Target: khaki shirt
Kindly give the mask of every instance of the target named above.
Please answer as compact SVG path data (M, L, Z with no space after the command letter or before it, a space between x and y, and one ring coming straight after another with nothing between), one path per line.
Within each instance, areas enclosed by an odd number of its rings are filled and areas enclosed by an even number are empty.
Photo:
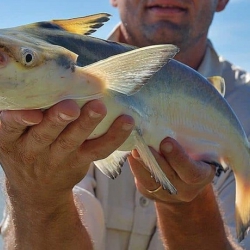
M103 175L98 169L92 166L87 176L79 183L75 189L80 196L80 201L84 204L85 220L94 241L96 249L117 250L159 250L164 248L158 232L156 214L153 201L149 200L138 192L135 186L133 177L127 162L122 169L122 173L116 180L112 180ZM198 71L206 77L217 75L221 76L225 79L226 85L226 98L229 103L236 113L244 128L249 139L250 137L250 75L244 71L236 67L229 62L218 56L209 40L208 40L206 52L204 59ZM235 230L235 181L232 171L217 173L214 179L214 187L218 195L220 206L223 211L225 222L234 237L236 237ZM108 39L118 41L119 33L119 25ZM250 238L249 234L241 244L247 248L245 249L250 249Z

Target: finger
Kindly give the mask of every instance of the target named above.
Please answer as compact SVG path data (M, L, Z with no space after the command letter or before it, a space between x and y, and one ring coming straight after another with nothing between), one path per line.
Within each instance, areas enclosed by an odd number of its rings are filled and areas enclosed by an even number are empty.
M79 154L83 156L83 152L90 152L88 161L94 161L106 158L107 157L125 142L125 141L131 133L133 129L134 125L134 121L132 117L126 115L122 115L115 120L109 129L105 134L100 137L96 139L86 141L81 148L79 152Z
M152 179L148 169L141 160L137 151L135 150L133 150L131 155L128 158L129 164L132 172L135 178L137 187L139 188L138 185L138 183L144 187L150 190L154 190L152 189L156 188L157 184L153 178Z
M192 159L187 155L183 149L174 139L170 138L165 138L162 142L160 146L161 153L162 153L169 163L174 170L183 181L188 184L207 184L211 182L214 176L215 171L210 165L200 161L196 161Z
M81 110L81 113L78 119L71 123L60 135L51 147L52 151L56 151L63 155L64 153L71 152L77 149L89 136L105 116L107 112L105 105L99 100L89 101Z
M5 141L6 140L10 143L16 140L21 136L28 126L38 124L42 121L43 115L41 111L39 110L23 110L19 111L2 111L0 115L1 124L0 127L0 135L1 141Z
M169 191L162 188L160 188L160 184L155 182L154 179L149 177L148 171L144 168L139 166L135 159L129 157L129 161L131 166L131 169L135 177L136 186L140 192L149 198L156 200L165 201L178 202L183 201L188 202L194 199L200 191L205 185L195 184L190 185L181 180L177 174L173 169L173 175L166 175L170 181L175 187L177 190L177 195L173 195L168 192ZM151 150L158 163L162 170L166 173L167 169L171 174L171 167L164 157L152 150ZM152 191L156 191L153 194Z
M131 169L134 174L138 180L142 185L144 185L147 190L154 190L158 188L160 184L156 182L154 178L152 178L149 169L145 165L141 159L137 151L133 149L132 154L133 158L137 161L134 161L130 156L129 161L133 160L133 165L131 162ZM154 149L150 148L150 149L158 164L164 172L165 173L167 177L174 186L178 185L178 184L180 180L178 177L176 173L168 163L165 158L155 151Z
M70 100L66 100L59 103L55 105L49 109L44 112L44 116L42 121L37 125L31 127L28 132L23 139L24 147L27 153L31 153L35 155L35 154L39 152L55 141L58 136L68 124L78 118L80 114L80 110L78 106L74 101Z
M167 199L168 197L173 195L169 194L168 190L164 190L159 183L158 183L152 178L151 177L147 169L144 167L142 162L135 159L132 155L128 157L128 158L131 169L132 172L135 178L135 183L138 190L145 196L151 199L158 200L162 201ZM175 199L175 197L171 197L171 199ZM156 189L157 191L152 193L152 191L155 191Z

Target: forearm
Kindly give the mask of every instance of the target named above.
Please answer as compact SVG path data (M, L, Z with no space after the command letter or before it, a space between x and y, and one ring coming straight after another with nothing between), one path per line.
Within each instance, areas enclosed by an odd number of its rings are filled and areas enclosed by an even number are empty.
M233 242L230 241L225 229L224 225L214 193L210 184L204 189L202 194L198 195L194 200L188 203L179 203L171 204L156 202L156 207L158 215L158 221L163 240L166 247L166 249L176 250L183 249L187 250L200 249L217 250L242 249L236 246Z
M82 249L93 249L89 235L82 223L74 201L73 194L72 194L62 203L59 201L57 205L50 204L49 206L45 207L40 204L32 207L28 204L13 201L13 199L10 199L10 209L9 207L10 218L6 232L4 234L5 248L9 250L14 249L23 249L27 250L32 249L40 250L49 249L68 249L66 250L75 249L73 250Z

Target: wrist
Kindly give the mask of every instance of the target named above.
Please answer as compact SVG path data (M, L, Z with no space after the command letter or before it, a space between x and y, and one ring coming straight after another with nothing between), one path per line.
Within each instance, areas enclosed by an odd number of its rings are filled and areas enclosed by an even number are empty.
M73 193L71 189L66 190L52 190L46 187L40 188L41 187L23 188L17 188L9 183L7 179L6 180L5 185L9 203L13 209L19 209L25 211L29 211L31 212L35 210L36 212L43 211L48 211L53 210L57 208L62 207L67 204L73 203Z
M67 249L81 249L84 244L88 245L88 249L92 249L92 245L88 234L85 227L84 227L80 218L78 209L75 203L73 192L71 190L70 192L66 192L56 199L49 197L49 199L40 201L37 198L37 203L35 203L33 194L30 198L24 197L14 197L16 196L9 197L9 202L7 211L10 219L8 227L12 228L12 234L15 238L15 243L22 249L33 249L37 247L37 249L63 249L65 242L68 242L69 246ZM9 195L11 195L11 190L9 190Z
M185 197L185 199L179 197L177 198L163 200L161 199L155 199L155 203L156 207L160 209L169 210L169 212L178 213L182 213L185 209L185 211L194 212L195 214L196 209L200 209L200 205L203 201L204 200L208 201L206 200L214 199L214 195L213 190L211 194L212 186L208 185L204 187L204 189L199 192L194 198L190 199L190 200Z
M158 221L163 240L171 249L195 249L204 249L204 244L206 245L205 249L232 249L227 237L224 225L217 203L213 190L212 185L208 185L192 200L188 202L164 202L156 201L155 204L158 217Z

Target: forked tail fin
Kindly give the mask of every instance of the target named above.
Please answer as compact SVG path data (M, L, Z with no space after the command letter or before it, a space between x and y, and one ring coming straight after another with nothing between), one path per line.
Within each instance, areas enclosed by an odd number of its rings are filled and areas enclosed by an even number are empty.
M235 207L236 215L236 227L237 237L239 242L243 240L245 236L246 230L249 228L250 224L250 167L249 167L247 172L243 171L240 176L239 172L235 173L236 185L236 209Z
M248 183L248 187L242 183L238 184L243 181L236 181L236 225L237 237L239 242L243 240L245 236L246 231L250 225L250 182Z

